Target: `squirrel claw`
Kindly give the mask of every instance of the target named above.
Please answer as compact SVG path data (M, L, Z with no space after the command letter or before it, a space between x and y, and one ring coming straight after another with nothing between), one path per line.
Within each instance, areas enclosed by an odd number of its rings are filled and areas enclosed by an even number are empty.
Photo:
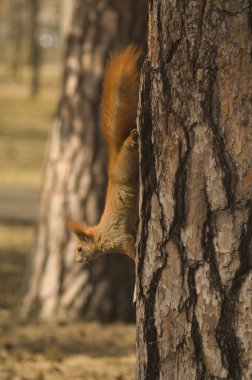
M130 134L131 140L131 146L133 147L138 144L138 132L136 128L134 129L132 129Z

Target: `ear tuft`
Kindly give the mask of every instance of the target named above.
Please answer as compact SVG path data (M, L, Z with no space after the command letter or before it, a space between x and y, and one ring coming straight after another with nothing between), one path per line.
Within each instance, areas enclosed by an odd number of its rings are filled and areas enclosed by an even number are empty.
M89 234L87 234L86 229L87 227L83 224L82 223L70 220L67 223L68 228L81 240L87 242L91 240L92 240L92 236Z

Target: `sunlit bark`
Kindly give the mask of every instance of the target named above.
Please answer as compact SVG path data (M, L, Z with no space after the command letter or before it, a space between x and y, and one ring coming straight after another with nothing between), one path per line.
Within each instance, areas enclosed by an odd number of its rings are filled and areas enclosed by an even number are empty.
M179 1L155 0L149 2L149 49L142 76L141 101L139 122L140 134L140 169L141 181L137 302L137 378L142 380L171 379L250 379L252 375L252 314L251 310L252 288L252 110L251 16L252 6L250 1Z

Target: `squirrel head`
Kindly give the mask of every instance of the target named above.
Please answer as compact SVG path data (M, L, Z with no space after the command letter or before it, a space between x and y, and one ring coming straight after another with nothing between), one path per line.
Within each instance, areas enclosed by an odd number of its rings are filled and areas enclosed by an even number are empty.
M82 262L86 263L100 255L102 252L98 247L94 235L91 230L93 229L89 227L88 227L81 223L73 221L68 221L67 225L68 225L69 229L77 236L77 240L76 259L77 262Z

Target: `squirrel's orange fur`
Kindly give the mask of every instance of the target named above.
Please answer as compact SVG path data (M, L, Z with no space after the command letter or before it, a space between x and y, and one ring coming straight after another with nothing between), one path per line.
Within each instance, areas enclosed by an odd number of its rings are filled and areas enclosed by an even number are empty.
M136 213L136 206L138 195L138 154L137 133L135 126L137 111L139 80L139 74L137 68L137 64L140 57L140 51L131 45L118 55L111 58L105 72L102 99L102 116L101 125L108 147L109 162L108 169L108 185L104 212L98 225L93 227L88 227L81 223L72 221L68 222L69 228L78 236L76 260L81 262L90 260L103 253L112 252L124 253L134 259L135 255L135 238L133 233Z
M129 134L130 130L134 128L136 120L138 98L139 80L139 74L136 66L140 56L140 51L135 48L134 46L130 45L120 54L114 57L109 62L104 77L102 101L102 124L101 124L109 150L109 158L112 159L111 155L117 154L126 138Z

